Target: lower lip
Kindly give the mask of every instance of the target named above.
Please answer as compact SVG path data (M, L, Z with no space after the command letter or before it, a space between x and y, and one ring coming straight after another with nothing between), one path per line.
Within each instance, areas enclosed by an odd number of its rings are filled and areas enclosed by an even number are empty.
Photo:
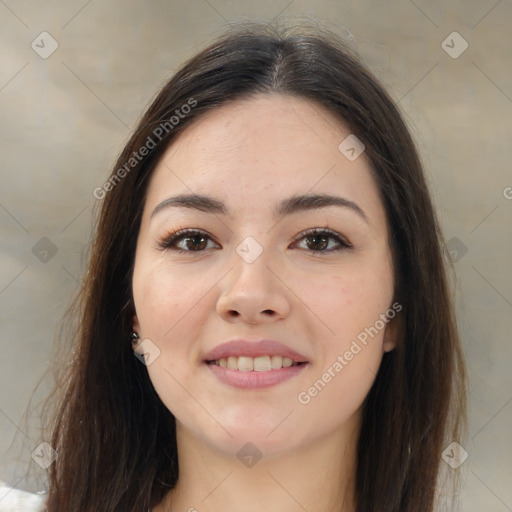
M226 367L216 365L212 363L206 365L209 369L221 382L234 387L244 389L256 389L269 387L285 381L299 374L304 370L308 363L304 363L299 365L287 367L260 372L254 371L231 370Z

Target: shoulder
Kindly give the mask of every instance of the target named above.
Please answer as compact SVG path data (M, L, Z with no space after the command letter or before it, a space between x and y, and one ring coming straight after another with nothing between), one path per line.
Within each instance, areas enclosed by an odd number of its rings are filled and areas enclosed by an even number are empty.
M5 483L0 480L0 510L3 512L41 512L45 510L45 504L46 494L34 494L14 488Z

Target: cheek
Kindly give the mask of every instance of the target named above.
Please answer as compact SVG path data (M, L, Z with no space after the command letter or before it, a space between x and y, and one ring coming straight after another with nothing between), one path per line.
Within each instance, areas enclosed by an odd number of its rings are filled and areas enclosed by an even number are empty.
M326 335L330 334L332 339L343 344L349 339L356 337L364 329L374 325L380 315L386 312L392 300L393 290L391 276L383 270L353 268L347 271L323 280L319 287L318 281L303 282L301 294L305 302L318 317L320 323L324 325Z
M332 428L345 422L359 409L373 384L383 357L382 345L386 326L380 319L380 315L386 313L392 300L392 285L389 276L368 272L354 272L345 276L334 276L323 284L322 289L311 287L312 293L308 295L308 303L314 306L321 321L316 324L326 326L326 334L322 336L324 343L316 345L322 350L318 355L318 362L298 396L297 401L309 417L325 417L325 428Z
M382 353L373 351L372 353L362 351L344 366L336 367L331 361L317 377L310 382L308 387L302 390L297 399L305 421L315 418L323 418L324 428L328 430L335 429L344 424L360 409L375 380L376 374L382 358Z
M193 345L201 336L202 326L213 305L207 293L213 287L207 275L201 279L197 278L197 270L179 268L164 261L155 261L145 266L141 258L139 267L135 267L133 279L133 294L142 336L150 339L160 350L159 355L147 368L149 376L156 391L167 408L175 414L190 405L190 396L179 383L190 381L194 374L196 353Z
M190 269L183 268L178 271L175 266L170 266L166 261L160 261L145 269L140 272L135 268L133 283L134 299L138 318L144 335L160 339L170 335L176 325L191 316L200 314L208 300L206 296L211 284L207 276L197 279L197 273Z
M339 404L334 415L339 420L345 419L358 409L373 384L383 357L383 343L387 322L382 321L381 315L386 315L393 298L393 286L391 268L380 259L372 264L356 265L323 281L323 287L309 285L308 303L312 305L321 321L317 324L326 326L318 365L312 375L310 387L304 390L303 403L311 400L312 408L318 408L318 413L333 404Z

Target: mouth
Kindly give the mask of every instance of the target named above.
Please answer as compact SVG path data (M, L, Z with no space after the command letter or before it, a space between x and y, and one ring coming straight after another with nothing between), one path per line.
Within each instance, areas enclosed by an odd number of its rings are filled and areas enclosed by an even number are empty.
M296 361L290 358L279 355L263 355L255 357L245 356L231 356L213 360L205 361L209 365L213 365L223 367L229 370L248 372L268 372L273 370L277 370L294 366L298 366L306 364L306 361Z
M219 345L205 355L203 361L212 376L224 384L241 389L250 389L265 388L283 383L303 373L309 364L305 356L288 346L275 340L264 339L259 341L255 340L235 339Z
M205 361L206 367L214 378L218 379L222 383L227 386L244 390L252 390L269 388L285 382L301 374L308 366L308 362L304 362L294 361L289 358L275 356L260 356L256 357L240 356L231 356L217 360L213 360Z

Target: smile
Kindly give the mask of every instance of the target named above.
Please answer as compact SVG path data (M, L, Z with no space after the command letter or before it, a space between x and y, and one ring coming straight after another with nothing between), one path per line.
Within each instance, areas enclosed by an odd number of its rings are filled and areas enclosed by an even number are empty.
M244 356L231 356L207 362L210 364L214 364L217 366L225 367L231 370L237 370L247 372L251 371L260 372L265 372L273 370L277 370L284 367L285 368L302 364L289 358L278 355L265 355L256 357Z
M300 374L309 366L309 362L294 362L290 359L279 356L261 356L252 358L247 356L230 356L230 357L206 362L206 367L214 378L226 385L231 387L248 390L270 387L284 382ZM272 360L274 365L276 368L272 368ZM232 368L227 367L231 364Z

